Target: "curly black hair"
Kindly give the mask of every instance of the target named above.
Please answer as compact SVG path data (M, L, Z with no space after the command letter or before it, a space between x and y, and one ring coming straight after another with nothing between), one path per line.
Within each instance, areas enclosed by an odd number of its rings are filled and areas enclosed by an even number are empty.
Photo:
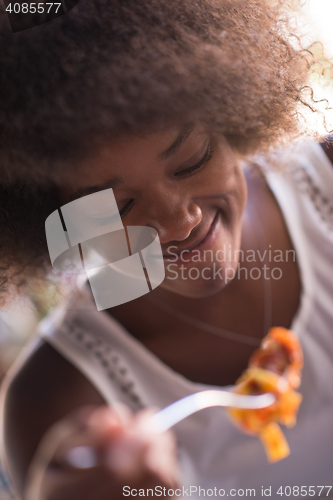
M82 158L94 150L100 141L126 133L144 133L164 129L177 122L200 122L216 134L223 134L242 155L276 144L283 136L294 137L298 132L297 106L305 103L301 93L307 79L307 61L302 52L289 42L287 17L280 9L285 2L266 0L82 0L69 13L49 23L18 33L12 33L3 5L0 11L0 273L0 288L4 293L11 283L24 284L30 276L45 273L50 266L44 232L44 220L58 205L55 185L75 168Z

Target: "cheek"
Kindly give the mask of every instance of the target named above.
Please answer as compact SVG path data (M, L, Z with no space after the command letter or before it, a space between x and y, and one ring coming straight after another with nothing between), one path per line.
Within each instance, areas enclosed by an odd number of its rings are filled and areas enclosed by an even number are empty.
M185 296L195 298L201 298L209 296L219 292L233 279L236 271L239 258L239 254L241 235L241 230L237 227L225 225L220 232L216 241L213 247L197 255L190 261L184 258L181 262L165 264L166 277L162 285L162 287L172 292Z
M239 204L240 216L242 217L243 214L246 206L248 194L246 179L243 171L241 167L238 167L236 178L237 185L239 186Z
M244 173L242 169L238 164L234 162L227 172L215 172L215 175L212 179L212 186L218 186L221 191L221 198L226 197L225 203L221 203L220 205L223 215L222 219L225 233L229 233L232 242L230 243L236 247L240 242L242 226L242 220L247 201L247 185Z
M213 145L214 155L205 177L200 180L203 190L207 185L207 192L214 193L218 192L223 195L227 196L232 209L232 219L239 220L245 209L247 198L247 184L244 172L236 155L230 147L227 142L222 140L217 145Z
M230 262L213 262L207 261L204 263L197 263L190 266L184 266L168 265L166 271L166 277L161 287L169 291L186 297L197 298L202 298L210 296L221 291L234 276L236 267Z
M165 267L166 277L161 286L170 291L184 296L196 298L205 297L220 292L232 279L238 263L242 232L242 219L247 199L247 185L243 171L238 165L234 165L227 176L221 169L215 170L215 175L210 178L211 184L216 190L216 186L226 186L225 192L231 193L222 216L222 226L213 247L196 259L189 262L180 262L176 264L167 263Z

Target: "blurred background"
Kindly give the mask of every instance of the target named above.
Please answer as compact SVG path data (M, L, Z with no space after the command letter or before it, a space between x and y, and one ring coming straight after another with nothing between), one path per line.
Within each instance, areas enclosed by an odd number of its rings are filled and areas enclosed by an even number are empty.
M0 382L22 348L33 336L39 321L61 300L65 297L69 290L68 286L60 286L59 283L51 282L47 285L40 283L31 287L29 297L25 297L12 301L7 308L0 310ZM333 59L333 0L303 0L302 15L294 19L295 25L300 28L303 34L302 45L310 48L320 62L324 55ZM332 69L326 64L318 63L309 80L314 90L314 100L324 100L318 105L326 117L327 128L333 131L333 110L326 109L333 105L333 80ZM7 500L17 498L10 490L4 469L0 462L0 500ZM309 112L308 118L314 127L321 133L325 133L322 119L318 119Z
M303 14L305 15L305 21L304 32L308 37L309 43L320 41L324 44L327 55L331 57L333 56L333 32L332 28L333 14L333 0L307 0L302 7Z

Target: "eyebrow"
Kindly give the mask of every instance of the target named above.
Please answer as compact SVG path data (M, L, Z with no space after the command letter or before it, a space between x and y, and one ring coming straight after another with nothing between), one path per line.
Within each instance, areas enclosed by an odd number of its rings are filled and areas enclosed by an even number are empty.
M157 156L159 161L165 160L176 153L187 139L195 128L193 124L187 124L170 146ZM115 177L102 184L87 187L78 189L74 194L70 197L69 202L81 197L97 192L104 189L111 188L115 188L124 183L124 179L120 177Z
M87 187L78 189L75 193L71 196L69 201L72 201L76 199L108 188L115 188L124 183L124 179L120 177L113 177L112 179L108 180L102 184Z
M194 129L194 125L193 124L189 124L185 126L185 127L180 133L174 141L168 148L158 155L158 160L160 161L168 159L168 158L176 153L187 139Z

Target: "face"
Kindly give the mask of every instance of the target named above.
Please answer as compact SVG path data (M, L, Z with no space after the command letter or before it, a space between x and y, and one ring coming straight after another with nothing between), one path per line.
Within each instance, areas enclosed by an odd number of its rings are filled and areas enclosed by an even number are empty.
M62 205L81 196L112 187L124 226L150 226L157 230L165 259L166 278L160 286L172 292L189 297L205 297L218 292L226 285L226 279L237 265L237 261L232 258L240 247L242 216L246 201L246 184L242 170L232 149L224 137L215 137L199 127L174 127L166 131L143 136L129 135L113 141L100 148L93 156L80 165L77 174L64 185L59 186Z

